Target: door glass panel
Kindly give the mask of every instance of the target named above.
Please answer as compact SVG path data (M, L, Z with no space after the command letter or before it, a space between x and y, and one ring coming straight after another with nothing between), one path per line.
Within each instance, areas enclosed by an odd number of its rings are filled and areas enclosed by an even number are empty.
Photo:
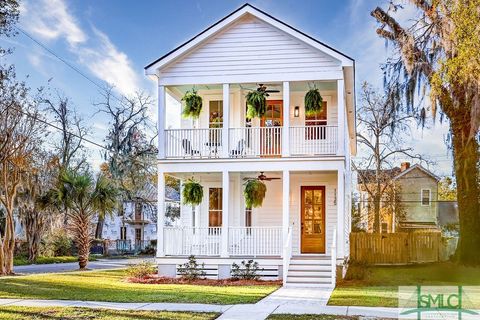
M305 221L305 234L312 234L313 232L313 221L309 220L311 221Z
M321 227L321 223L320 221L316 221L314 224L313 233L318 234L322 232Z
M312 191L310 190L306 190L305 193L305 203L308 204L312 204Z
M320 205L316 205L313 207L314 217L316 219L322 219L322 206Z
M323 200L322 202L322 191L320 190L314 190L314 203L318 204L322 204Z
M311 205L305 205L305 219L312 219L313 217L313 209Z

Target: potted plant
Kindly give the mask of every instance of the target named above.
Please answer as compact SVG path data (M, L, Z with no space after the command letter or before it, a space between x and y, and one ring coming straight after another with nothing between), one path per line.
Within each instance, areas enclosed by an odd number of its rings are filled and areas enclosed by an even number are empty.
M183 187L182 196L184 204L189 204L193 207L198 205L202 202L203 198L203 188L201 184L197 181L192 178L190 178L183 183Z
M305 115L308 116L312 116L316 114L322 110L323 106L323 99L318 89L319 88L314 87L307 92L304 99L305 109Z
M246 118L251 119L257 117L261 117L265 114L266 110L266 97L268 97L268 93L266 91L266 86L260 86L257 90L248 92L246 96L247 110Z
M245 184L244 190L244 194L245 202L247 208L252 208L261 207L266 194L266 184L261 181L257 179L249 179Z
M182 113L183 117L187 118L190 117L194 119L198 119L202 109L202 104L203 104L201 96L199 95L195 89L190 90L192 91L187 91L181 100L184 101L184 108Z

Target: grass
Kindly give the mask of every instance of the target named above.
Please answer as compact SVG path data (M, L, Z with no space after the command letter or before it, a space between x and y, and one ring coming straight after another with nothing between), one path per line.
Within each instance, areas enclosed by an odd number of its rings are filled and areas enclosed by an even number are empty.
M342 281L335 289L329 301L328 305L355 306L375 306L398 307L398 300L397 295L399 286L432 285L456 286L460 285L475 286L480 285L480 267L472 267L460 266L453 263L447 262L433 264L402 266L366 267L364 278L359 280ZM480 297L474 301L475 308L480 308ZM356 266L348 272L358 272L355 269L360 267Z
M61 263L78 262L78 257L74 256L65 256L49 257L42 256L38 257L34 264L46 264ZM28 265L32 264L28 261L27 257L21 256L14 258L14 266L19 266ZM89 261L96 261L95 257L90 256Z
M49 308L27 307L2 307L0 310L0 319L3 320L45 320L50 319L87 320L107 320L111 319L122 320L147 319L156 320L164 320L168 319L175 320L201 320L214 319L219 315L214 313L175 312L143 311L136 310L132 311L118 310L95 309L79 308Z
M12 276L0 278L0 298L50 299L69 300L78 300L124 302L171 302L194 303L229 304L254 303L277 289L279 286L217 286L174 284L147 284L129 283L124 280L125 276L125 270L107 270L105 271L90 271L47 274L41 274L21 276Z

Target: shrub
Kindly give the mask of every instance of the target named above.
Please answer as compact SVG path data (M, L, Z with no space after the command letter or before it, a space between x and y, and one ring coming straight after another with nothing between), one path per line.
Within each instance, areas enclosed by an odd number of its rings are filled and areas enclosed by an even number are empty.
M145 278L157 272L157 269L155 265L151 262L147 261L145 261L138 263L129 265L126 271L129 277L141 279Z
M258 263L253 260L248 260L248 262L242 261L240 266L239 264L233 263L232 266L231 274L233 279L252 280L258 280L260 276L258 272L263 270L258 267Z
M49 244L51 247L54 256L68 256L72 255L72 251L73 244L71 239L64 230L61 230L52 235L52 236L49 242Z
M189 280L196 280L201 278L205 278L206 272L203 270L204 266L204 262L200 265L198 264L194 255L192 255L188 257L188 262L179 266L178 271L178 272L182 277L183 278Z

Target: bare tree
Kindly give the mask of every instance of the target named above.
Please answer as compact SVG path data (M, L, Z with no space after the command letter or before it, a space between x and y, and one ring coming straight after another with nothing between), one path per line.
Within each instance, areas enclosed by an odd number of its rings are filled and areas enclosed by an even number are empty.
M368 83L362 85L361 105L357 112L357 140L363 154L353 165L358 175L358 179L373 205L373 228L374 232L380 232L382 202L392 186L392 170L399 156L411 158L421 159L420 155L414 154L411 147L403 147L404 143L403 138L406 134L414 118L411 114L402 112L395 96L395 89L390 87L382 94L378 93Z
M105 169L120 191L120 202L118 208L123 213L123 202L138 197L138 193L148 183L153 183L156 176L155 158L157 151L154 140L156 135L148 114L148 110L152 105L151 97L142 93L138 93L131 97L118 98L114 95L111 88L102 94L102 100L94 105L109 117L109 131L106 140L108 150L103 154L107 165ZM99 217L95 237L100 238L102 234L104 221L103 217ZM143 199L147 204L151 199Z
M60 129L60 137L53 142L53 144L55 151L58 155L59 161L59 170L72 170L76 171L86 169L86 165L87 167L85 148L83 144L85 138L88 133L88 129L85 125L82 118L78 115L67 97L59 95L56 99L47 99L44 101L47 106L46 111L53 116L53 124Z
M0 85L0 132L3 132L0 136L0 201L5 208L5 223L4 234L0 236L0 274L13 274L14 232L14 211L19 189L26 173L30 171L35 149L41 143L46 132L45 127L38 119L38 98L31 98L29 89L24 82L17 81L14 68L0 69L1 80Z

